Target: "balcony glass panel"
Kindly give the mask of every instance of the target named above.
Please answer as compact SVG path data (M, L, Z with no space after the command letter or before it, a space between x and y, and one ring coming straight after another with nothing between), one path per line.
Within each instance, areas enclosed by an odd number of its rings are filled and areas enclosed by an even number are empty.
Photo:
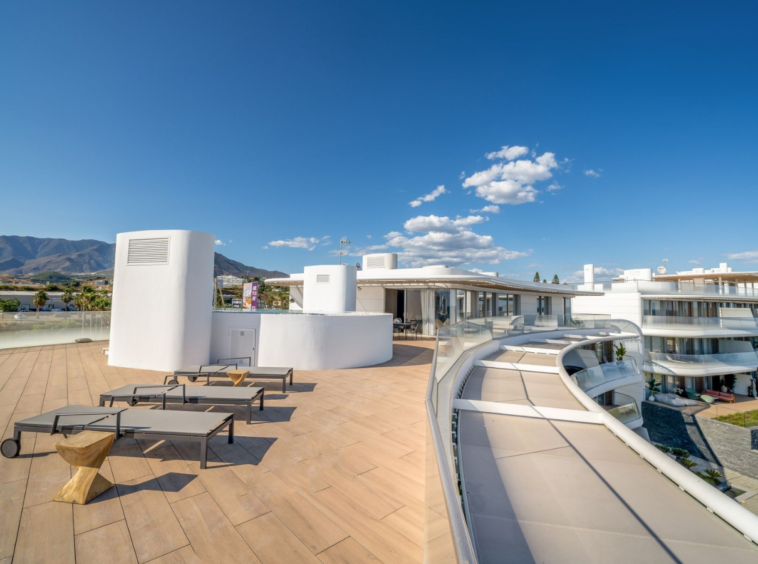
M95 341L109 339L111 311L78 311L74 312L7 312L0 314L0 349L71 343L80 338L89 338Z
M632 397L622 393L614 392L613 397L614 406L606 406L608 413L620 421L625 424L629 423L639 418L640 416L639 410L636 402Z
M587 368L572 375L572 378L583 391L592 389L610 382L638 375L639 373L636 362L632 359L607 363L593 367Z
M758 330L758 319L751 317L690 317L646 315L643 318L643 328L655 328L688 331L706 331L711 329L715 330L719 329L732 330Z

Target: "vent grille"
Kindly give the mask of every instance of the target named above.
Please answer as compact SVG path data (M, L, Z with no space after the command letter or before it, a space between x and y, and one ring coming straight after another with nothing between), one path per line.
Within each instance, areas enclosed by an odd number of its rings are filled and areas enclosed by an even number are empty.
M129 265L147 265L168 264L169 258L169 238L152 238L150 239L133 239L129 240L127 263Z
M385 266L385 258L382 254L382 256L373 256L367 257L366 265L367 269L384 268Z
M327 274L318 274L316 277L316 282L319 283L329 283L329 275Z

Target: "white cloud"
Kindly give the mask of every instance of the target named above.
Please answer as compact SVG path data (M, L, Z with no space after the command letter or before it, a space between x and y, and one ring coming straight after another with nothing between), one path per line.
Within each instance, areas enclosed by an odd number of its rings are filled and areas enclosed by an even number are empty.
M534 152L533 159L522 159L496 163L486 170L477 172L464 180L463 188L475 188L477 196L495 204L504 204L517 205L536 201L536 196L539 192L532 184L550 179L554 172L559 166L554 153L546 152L538 156ZM520 156L525 154L529 151L524 147L504 147L501 151L486 154L488 159L504 158L509 159L508 154ZM512 152L516 148L519 152Z
M564 187L560 185L556 182L551 183L546 189L549 192L551 192L559 190L563 188Z
M350 254L359 255L380 250L388 250L398 253L400 262L416 267L432 264L441 264L456 266L474 263L496 264L502 261L526 257L530 254L531 250L523 252L509 250L496 245L491 236L478 234L470 230L472 226L486 222L488 218L475 215L464 217L451 218L431 215L415 217L407 221L404 226L408 233L393 231L385 235L385 244L353 248Z
M370 240L372 239L372 235L367 235L366 238Z
M314 250L319 243L321 243L329 238L328 236L320 238L310 237L296 237L292 239L269 241L267 246L276 247L283 247L305 249L310 251Z
M428 194L420 197L408 203L413 208L421 206L425 202L432 202L438 197L443 194L448 193L443 184L438 187Z
M689 260L688 263L695 265L699 267L701 266L701 260L703 259L691 259L693 260Z
M758 250L744 252L727 254L726 256L728 260L744 261L750 264L758 263Z
M623 269L619 268L606 268L597 266L594 267L595 279L596 282L610 281L614 278L623 274ZM563 281L569 283L584 283L584 270L577 270L566 277Z
M409 233L418 232L426 233L437 232L453 233L467 227L488 221L487 217L477 215L464 217L459 217L453 220L446 216L441 217L433 215L427 216L420 216L410 219L404 223L404 227Z
M471 209L470 212L473 213L479 213L477 212L486 213L499 214L500 212L500 207L497 205L487 205L480 209Z
M504 159L509 160L513 160L529 153L529 148L522 146L503 146L499 151L487 153L485 155L488 160Z
M586 169L588 170L584 170L584 174L589 177L596 178L597 178L601 177L602 169L599 169L596 171L592 169Z
M222 246L226 244L222 241L223 240L218 239L215 240L215 245L218 246Z

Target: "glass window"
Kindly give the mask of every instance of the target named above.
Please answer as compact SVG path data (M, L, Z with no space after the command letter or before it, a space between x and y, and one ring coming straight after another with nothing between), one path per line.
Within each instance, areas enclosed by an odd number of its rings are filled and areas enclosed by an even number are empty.
M456 318L457 322L467 319L466 310L466 294L465 290L456 290L456 312L457 316Z
M545 296L538 296L537 313L542 315L546 315L550 313L550 298Z
M497 306L496 315L501 317L513 315L514 313L513 296L508 294L497 294Z
M435 323L436 329L446 326L450 324L450 290L437 290L435 293Z

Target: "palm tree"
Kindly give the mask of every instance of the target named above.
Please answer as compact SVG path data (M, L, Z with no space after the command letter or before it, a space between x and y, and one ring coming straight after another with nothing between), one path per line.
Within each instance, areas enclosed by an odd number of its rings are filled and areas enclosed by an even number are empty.
M74 296L72 291L71 288L67 287L64 291L61 300L65 305L66 307L66 311L69 311L69 303L73 301L74 300Z
M33 304L36 308L37 312L37 317L39 317L39 311L41 307L44 307L49 300L48 296L44 290L39 290L35 295L33 299Z

